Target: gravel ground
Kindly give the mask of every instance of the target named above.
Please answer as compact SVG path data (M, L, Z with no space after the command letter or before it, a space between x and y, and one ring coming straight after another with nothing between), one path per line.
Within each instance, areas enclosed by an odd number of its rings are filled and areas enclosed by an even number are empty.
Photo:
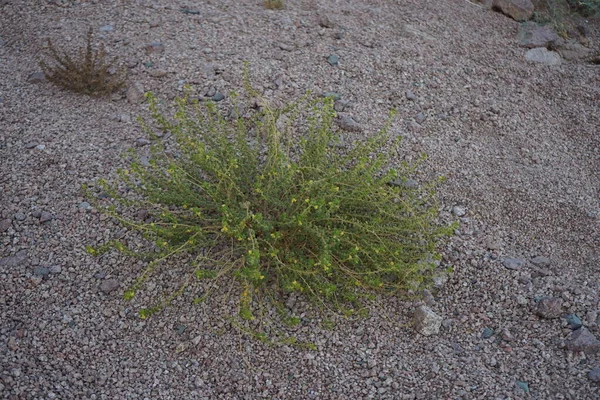
M599 336L598 317L600 310L600 66L574 61L551 67L527 63L515 38L518 23L485 7L462 0L286 1L286 10L266 10L260 1L188 1L112 0L87 2L2 0L0 12L0 397L8 399L353 399L600 399L598 343L587 337L588 347L573 339L565 314L577 314L585 327L575 332ZM416 303L391 299L380 300L367 319L337 321L334 330L305 318L298 328L279 328L317 347L271 346L248 338L224 318L230 305L222 292L208 306L193 306L186 295L161 314L143 322L135 314L137 303L124 303L121 294L143 265L113 253L95 259L85 253L84 246L120 236L120 228L85 205L80 186L111 174L124 163L121 153L145 138L134 117L147 114L146 105L137 103L134 91L103 100L69 94L33 77L46 37L67 48L80 47L89 26L112 54L118 55L129 68L129 80L169 101L186 82L201 96L223 94L227 104L230 90L241 88L244 60L251 62L252 83L273 101L290 101L310 89L317 93L333 91L342 95L344 114L357 124L346 134L349 141L376 131L393 105L399 109L391 132L404 137L402 158L409 160L428 153L422 177L443 175L448 178L440 192L444 220L460 216L461 228L444 249L443 268L454 267L446 283L423 300L444 320L439 334L423 337L411 324ZM182 265L171 265L139 299L140 304L180 275ZM598 26L589 25L590 47L599 46ZM292 308L300 313L304 306L300 298Z

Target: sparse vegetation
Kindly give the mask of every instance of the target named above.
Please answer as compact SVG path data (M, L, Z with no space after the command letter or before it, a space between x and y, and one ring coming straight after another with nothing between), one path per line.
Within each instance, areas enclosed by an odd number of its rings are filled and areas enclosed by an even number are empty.
M125 83L124 74L113 71L117 58L109 59L103 46L94 51L92 44L92 29L87 32L87 41L85 49L80 49L74 57L63 51L58 50L49 38L47 45L47 51L51 61L49 65L45 60L40 60L40 65L47 79L58 86L67 90L92 96L101 96L110 94L122 88Z
M453 230L436 224L438 209L434 196L436 182L416 188L390 182L406 181L417 166L405 164L398 169L389 168L390 157L399 143L389 137L387 124L379 134L343 152L333 144L339 139L331 126L335 115L332 98L305 99L281 109L265 108L228 120L214 103L182 98L177 100L178 109L171 121L160 111L155 97L149 93L147 97L155 122L162 131L172 133L175 142L169 145L159 141L153 146L150 162L144 163L132 152L134 161L128 169L120 171L120 179L114 183L100 182L102 189L117 201L105 209L128 228L140 232L154 243L157 252L141 253L117 240L96 248L88 247L90 253L97 255L114 248L129 254L154 258L125 295L130 300L140 290L159 262L183 252L192 257L188 275L197 279L236 283L239 291L239 316L247 320L253 319L258 297L275 299L274 307L288 324L299 322L276 305L282 293L298 292L313 300L314 305L351 315L359 309L365 296L375 293L397 294L416 287L430 276L440 239ZM141 312L143 318L161 309L191 283L186 279L180 290ZM142 209L150 211L150 221L141 222L125 217L123 205L130 210ZM136 194L121 194L124 185ZM144 124L150 136L155 131Z
M282 9L284 8L284 4L283 0L265 0L264 3L265 7L268 9Z

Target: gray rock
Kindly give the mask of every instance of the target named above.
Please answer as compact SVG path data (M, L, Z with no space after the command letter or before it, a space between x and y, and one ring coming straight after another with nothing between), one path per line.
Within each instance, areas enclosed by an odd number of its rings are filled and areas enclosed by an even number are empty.
M328 16L324 14L323 14L319 16L319 24L321 27L328 28L333 28L334 26L334 25Z
M518 21L525 21L530 19L533 15L534 10L534 6L531 0L494 0L492 4L492 8L500 11L504 14L509 16L514 19Z
M416 96L412 91L408 90L405 93L406 98L411 101L416 101L417 97Z
M482 337L485 339L487 339L493 336L494 334L494 330L490 328L486 327L485 327L482 332Z
M129 103L133 104L137 104L141 103L144 99L144 88L141 82L134 82L127 90L126 96Z
M118 121L121 122L126 123L130 123L131 121L131 117L129 114L125 113L117 115Z
M151 54L160 54L164 53L165 49L164 45L162 43L158 42L154 42L147 44L145 47L146 54L150 55Z
M213 97L217 92L217 91L216 87L212 86L211 86L206 89L205 94L206 97Z
M584 325L583 324L581 320L577 315L573 314L569 314L564 317L567 323L572 330L575 330L580 328Z
M104 279L106 276L107 275L105 271L99 271L94 274L94 278L99 279Z
M164 77L168 75L168 71L163 69L157 68L159 69L152 69L148 71L149 75L155 78L160 78Z
M443 272L437 274L432 278L434 286L436 289L440 289L444 287L445 286L449 279L447 273Z
M362 131L362 129L358 123L351 117L347 115L342 115L337 120L339 127L343 130L351 132L358 132Z
M549 66L553 66L560 65L562 61L560 54L556 52L547 50L544 46L527 51L524 57L526 61L531 62L544 64Z
M525 260L520 258L507 257L502 259L502 263L505 268L512 270L518 270L523 267L526 263L526 261Z
M50 272L49 268L45 267L41 266L43 267L38 266L33 269L33 274L36 276L43 277L41 278L46 278L49 276Z
M462 217L465 215L466 215L466 208L462 206L457 206L459 205L452 207L452 212L455 216Z
M570 60L578 60L586 58L592 54L593 50L588 48L574 40L565 41L559 40L553 48L565 59Z
M587 375L589 380L596 383L600 383L600 366L589 371L588 375Z
M334 110L338 112L342 112L348 108L350 104L349 101L345 100L336 100L334 104Z
M101 32L108 33L108 32L112 32L114 29L112 25L106 25L99 28L100 33Z
M530 391L528 382L520 381L521 380L516 380L515 382L518 389L522 390L525 393L529 393Z
M419 112L415 118L416 122L420 124L422 124L425 120L426 118L422 112Z
M0 220L0 233L2 233L8 230L11 226L12 222L9 218Z
M50 274L60 274L62 270L61 266L59 265L53 265L49 267L49 270Z
M22 212L18 212L14 214L14 219L16 219L18 221L24 221L26 219L26 215Z
M103 281L100 285L100 289L104 294L108 294L118 289L120 285L119 281L116 279L108 279Z
M335 101L337 101L341 99L342 97L342 95L336 92L334 92L330 91L323 94L323 97L330 97Z
M31 142L27 143L24 147L27 149L32 149L38 146L39 143L37 142Z
M583 352L587 355L593 355L600 351L600 342L586 327L582 327L569 334L565 342L565 346L567 350L574 352Z
M31 74L30 74L27 80L30 83L34 84L39 83L43 83L47 81L47 80L44 73L42 72L35 72Z
M151 144L151 141L147 139L143 138L137 138L135 142L136 146L141 147Z
M79 204L78 208L87 211L91 211L93 207L92 207L90 203L86 202L83 202Z
M337 66L339 63L339 56L335 55L330 55L327 60L329 64L333 66Z
M211 98L212 100L216 102L220 102L220 101L224 100L225 96L221 93L220 92L216 92Z
M27 256L27 252L26 250L22 250L13 255L14 256L5 257L0 259L0 266L12 267L16 267L22 264L27 261L28 257Z
M422 292L422 298L426 305L430 307L431 307L435 306L436 302L435 298L434 297L431 292L427 289L424 289Z
M41 214L39 218L40 223L44 223L52 220L53 219L53 215L51 213L44 211L45 212L41 212Z
M428 307L423 305L417 308L414 315L414 322L416 330L423 335L427 336L434 335L439 333L443 318L439 316Z
M550 264L550 259L546 257L542 256L536 256L530 260L533 265L540 267L548 267Z
M562 302L559 298L551 297L544 297L537 302L535 309L535 314L541 317L546 319L550 319L559 318L562 313Z
M528 21L519 25L517 40L519 41L519 45L527 48L546 47L550 46L559 39L559 37L554 29L548 25L539 25L532 21Z

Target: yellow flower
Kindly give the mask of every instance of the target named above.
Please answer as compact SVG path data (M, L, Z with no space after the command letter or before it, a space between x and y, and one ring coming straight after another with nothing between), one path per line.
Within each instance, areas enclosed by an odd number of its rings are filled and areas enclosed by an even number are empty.
M291 203L295 203L297 200L294 198L292 198Z

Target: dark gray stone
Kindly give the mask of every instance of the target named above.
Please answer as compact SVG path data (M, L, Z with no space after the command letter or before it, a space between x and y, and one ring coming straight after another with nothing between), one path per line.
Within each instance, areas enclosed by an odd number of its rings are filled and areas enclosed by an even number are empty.
M485 327L482 332L482 337L485 339L487 339L493 336L494 334L494 330L490 328L486 327Z
M493 9L498 10L517 21L525 21L530 19L533 15L534 10L534 6L531 0L493 0L492 7Z
M90 211L92 210L92 206L87 202L83 202L79 204L78 208L88 211Z
M22 250L13 255L14 256L5 257L0 259L0 266L13 267L19 266L20 265L27 261L27 254L26 250Z
M330 55L327 60L329 64L333 66L337 66L339 63L339 56L335 55Z
M337 122L340 128L343 130L351 132L360 132L362 129L358 123L351 117L347 115L341 115Z
M103 293L108 294L118 289L120 285L119 281L116 279L108 279L103 281L100 285L100 289Z
M333 98L334 101L337 101L341 99L342 97L342 95L336 92L327 92L323 94L323 97L329 97Z
M36 276L43 277L41 278L46 278L48 277L50 273L50 269L46 267L41 267L39 266L34 268L33 273Z
M589 371L588 375L588 379L596 383L600 383L600 366Z
M565 316L565 321L566 319L567 323L572 330L575 330L580 328L584 325L583 324L581 320L577 315L573 314L568 314L570 315Z
M12 222L9 218L0 220L0 233L2 233L8 230L10 227L12 223Z
M507 257L502 259L502 263L505 268L512 270L518 270L524 266L526 262L525 260L520 258Z
M142 147L151 144L151 141L147 139L143 138L137 138L135 144L137 145L135 146Z
M42 72L35 72L31 74L30 74L27 80L28 80L29 83L37 84L35 83L43 83L47 81L47 80L44 73Z
M537 302L535 310L535 314L541 317L546 319L550 319L559 318L562 313L562 302L559 298L551 297L544 297Z
M51 213L44 211L45 212L41 212L40 219L40 223L44 223L52 220L53 219L53 215Z
M16 219L18 221L24 221L26 219L26 215L22 212L18 212L14 214L14 219Z
M569 334L566 340L565 344L566 349L573 352L583 352L587 355L593 355L600 351L600 342L586 327L582 327Z
M530 391L528 382L520 381L521 380L516 380L516 386L525 393L529 393Z
M422 124L425 120L426 119L425 115L421 112L419 112L415 118L415 119L417 123Z
M212 97L211 99L216 102L220 102L220 101L224 100L225 96L221 93L220 92L216 92Z
M415 94L412 91L408 90L405 93L406 98L411 101L415 101L417 98Z
M531 262L535 265L539 267L548 267L550 264L550 259L546 257L537 255L539 256L537 256L531 259Z

